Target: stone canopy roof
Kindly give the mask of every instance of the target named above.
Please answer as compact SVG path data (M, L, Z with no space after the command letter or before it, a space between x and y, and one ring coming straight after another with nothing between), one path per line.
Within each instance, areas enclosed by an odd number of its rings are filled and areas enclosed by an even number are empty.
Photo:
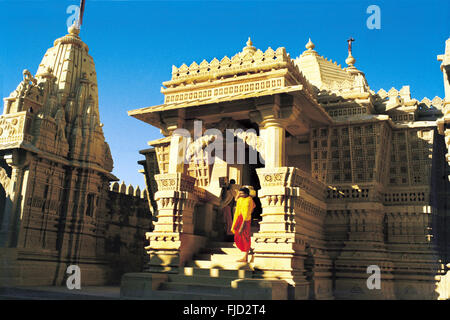
M351 47L344 67L319 54L310 38L304 52L293 60L283 46L275 50L269 47L266 51L255 48L249 37L244 49L230 58L226 56L220 60L215 58L210 61L203 60L200 64L194 61L190 65L172 66L172 78L164 82L161 91L164 95L164 104L131 110L127 114L157 127L164 126L161 122L164 117L174 117L174 111L179 109L192 110L198 107L206 108L223 103L280 94L307 98L308 102L305 111L311 114L328 114L334 118L342 115L338 109L361 107L363 113L372 114L416 113L419 104L427 107L419 108L420 114L436 116L444 104L433 98L433 105L437 111L420 101L412 98L407 85L399 91L392 89L387 92L382 89L377 93L370 88L364 73L355 67L356 59L352 56ZM359 111L352 110L352 115L360 114ZM343 112L342 117L348 116L348 112ZM440 60L445 60L446 55L442 55Z
M335 92L350 91L356 91L361 93L369 91L369 87L363 73L354 67L355 59L350 54L347 59L348 67L344 68L323 56L321 56L314 50L315 46L309 38L309 42L305 46L307 50L303 52L300 56L295 59L295 63L311 84L313 84L317 89Z

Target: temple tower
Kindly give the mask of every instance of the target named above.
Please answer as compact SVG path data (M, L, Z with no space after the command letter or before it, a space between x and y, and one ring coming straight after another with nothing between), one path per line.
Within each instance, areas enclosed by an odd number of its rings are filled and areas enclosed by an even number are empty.
M68 30L68 34L56 40L53 47L47 50L35 76L25 69L23 81L4 101L4 111L0 118L1 197L0 206L0 279L11 284L23 283L45 285L62 283L68 264L78 264L83 272L83 281L86 285L103 283L108 275L104 258L105 211L110 181L117 180L111 173L113 165L109 147L105 140L99 115L97 78L93 58L88 54L89 49L79 36L80 29L72 25Z

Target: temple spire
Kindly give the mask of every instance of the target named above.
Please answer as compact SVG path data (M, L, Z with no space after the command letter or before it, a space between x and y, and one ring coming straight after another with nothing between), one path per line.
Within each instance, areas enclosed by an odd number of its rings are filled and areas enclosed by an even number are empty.
M312 41L310 37L306 45L305 46L306 50L302 53L303 56L308 55L316 55L317 57L317 53L314 49L315 47L315 45Z
M248 37L248 39L246 43L246 47L243 48L243 52L242 53L244 54L249 53L254 54L256 52L256 48L253 46L253 42L252 42L250 37Z
M310 40L312 39L310 37L309 40L307 44L305 45L306 49L310 51L314 49L315 47L314 43Z
M253 42L251 41L251 37L248 37L248 41L246 42L247 46L248 47L252 47L253 46Z

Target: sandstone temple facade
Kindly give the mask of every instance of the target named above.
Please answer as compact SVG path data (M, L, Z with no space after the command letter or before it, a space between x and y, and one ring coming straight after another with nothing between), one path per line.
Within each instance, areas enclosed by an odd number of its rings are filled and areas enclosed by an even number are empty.
M4 108L0 121L0 285L58 285L65 284L67 266L74 264L80 266L83 285L95 285L118 282L121 275L118 271L140 271L143 262L145 233L152 229L152 218L148 208L147 192L128 186L110 183L118 180L111 172L114 166L109 147L104 138L98 107L97 78L93 59L88 53L88 46L79 38L79 29L72 25L67 35L56 40L53 45L45 54L34 77L27 69L23 73L23 80L10 96L4 99Z
M81 268L83 286L117 283L121 277L121 294L123 298L186 299L449 299L449 256L450 68L450 39L446 41L444 54L438 56L444 79L445 97L419 100L412 97L408 85L398 89L372 91L350 50L345 68L320 55L310 39L305 51L294 59L283 48L259 50L249 40L244 48L232 57L173 67L171 80L163 83L164 104L130 111L129 115L161 129L163 138L149 142L150 147L141 151L145 159L139 160L147 187L144 191L121 182L112 174L113 162L100 120L95 66L87 45L80 39L78 27L73 27L46 52L35 76L25 69L22 82L4 101L4 109L0 119L0 286L65 285L67 266L75 264ZM239 251L225 237L222 203L224 187L232 179L240 186L252 186L259 200L261 212L252 218L252 260L248 263L235 262ZM380 271L381 288L370 288L367 281L374 266ZM222 140L230 131L233 142L231 148Z
M414 100L408 86L396 89L372 91L364 73L357 68L350 47L346 68L320 55L310 39L304 52L294 59L283 48L262 50L255 48L250 39L242 51L232 56L172 68L172 79L163 83L164 104L129 111L129 115L161 129L164 138L149 142L151 148L140 151L145 157L142 163L150 198L150 204L157 216L153 231L147 233L149 261L143 273L127 273L122 280L123 297L161 299L173 297L187 299L204 298L335 299L448 299L447 265L449 257L450 197L449 181L450 63L450 38L446 43L445 54L438 57L444 74L445 98ZM262 214L254 219L252 242L253 254L250 264L234 262L237 253L231 242L224 242L220 195L224 182L233 179L240 185L252 185L261 201ZM239 163L234 152L223 144L221 157L207 149L230 129L236 130L235 141L245 144L246 160L253 151L257 153L259 161ZM369 266L376 266L381 272L381 289L370 289L367 284ZM201 123L201 136L194 137L196 122Z

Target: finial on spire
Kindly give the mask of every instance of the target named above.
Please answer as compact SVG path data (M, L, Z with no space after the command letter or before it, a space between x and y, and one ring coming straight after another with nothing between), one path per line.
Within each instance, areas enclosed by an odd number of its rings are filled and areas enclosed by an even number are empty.
M242 53L244 54L248 53L253 54L256 52L256 48L253 46L253 42L252 42L250 37L248 37L248 41L246 43L246 47L244 47Z
M78 23L75 22L75 23L71 25L68 29L69 34L71 35L78 36L80 32L80 29Z
M248 47L252 47L253 46L253 42L252 42L250 37L248 37L248 41L246 42L247 46Z
M345 61L347 64L348 65L351 67L353 67L355 62L356 62L356 60L351 54L351 52Z
M310 37L309 40L305 47L307 48L305 49L312 50L316 47L315 46L314 43L310 40L312 39Z

